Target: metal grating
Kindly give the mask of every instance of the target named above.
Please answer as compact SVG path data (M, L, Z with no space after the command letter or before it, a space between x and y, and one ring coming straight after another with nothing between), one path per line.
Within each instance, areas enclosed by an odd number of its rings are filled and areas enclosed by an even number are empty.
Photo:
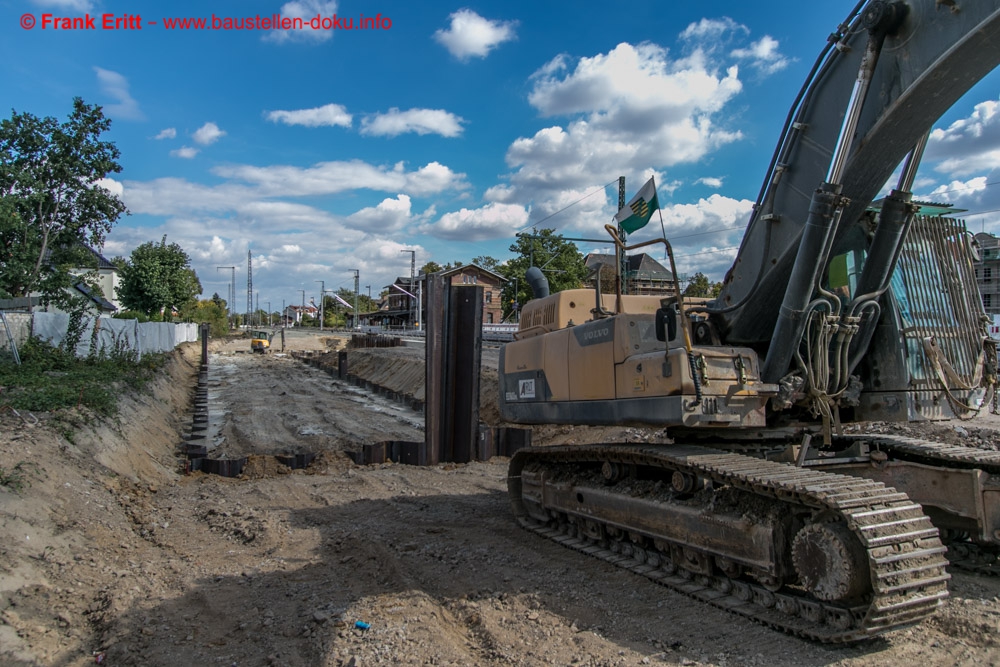
M985 340L988 336L985 314L976 281L966 227L963 221L949 218L921 216L915 219L904 244L892 282L892 288L900 310L912 390L942 389L924 351L923 340L934 336L943 354L967 387L978 384Z

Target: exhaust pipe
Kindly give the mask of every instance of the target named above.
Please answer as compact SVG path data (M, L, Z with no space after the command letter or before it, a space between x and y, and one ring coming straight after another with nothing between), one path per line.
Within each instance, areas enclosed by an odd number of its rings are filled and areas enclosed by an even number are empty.
M536 299L544 298L549 295L549 285L547 280L540 268L531 265L526 272L525 277L532 290L533 296Z

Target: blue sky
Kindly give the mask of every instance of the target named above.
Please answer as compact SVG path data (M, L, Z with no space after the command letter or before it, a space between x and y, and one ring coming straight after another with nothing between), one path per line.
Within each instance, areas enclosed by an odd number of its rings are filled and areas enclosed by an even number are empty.
M136 245L166 236L187 250L207 295L227 295L230 272L215 267L237 265L238 307L245 305L247 249L254 254L254 288L273 309L319 293L321 279L328 290L353 286L353 269L375 294L396 276L408 274L411 248L418 263L464 261L483 254L506 260L516 232L538 224L571 236L601 238L617 207L617 177L625 175L629 197L655 173L668 236L674 241L681 275L700 271L720 280L733 258L788 107L827 37L855 2L700 2L525 2L421 3L380 0L210 1L0 0L0 107L63 119L75 95L102 106L114 122L108 136L120 147L123 171L105 184L122 196L132 215L121 219L104 248L106 256L127 255ZM966 207L970 229L999 231L994 170L1000 167L1000 107L996 72L978 85L936 125L915 189L917 195ZM364 30L168 30L164 18L300 17L379 18L379 26ZM92 16L97 29L68 31L42 27L45 14L63 18ZM132 29L101 29L103 15L131 19ZM633 236L637 241L659 233L658 223ZM598 243L580 243L583 252L607 250ZM25 14L36 20L31 30L21 27Z

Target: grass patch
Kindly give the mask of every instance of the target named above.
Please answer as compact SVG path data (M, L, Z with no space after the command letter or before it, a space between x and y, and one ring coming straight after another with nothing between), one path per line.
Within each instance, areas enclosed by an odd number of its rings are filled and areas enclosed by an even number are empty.
M117 413L117 398L124 388L143 389L165 362L167 354L145 354L140 360L135 353L127 350L116 350L106 355L80 359L65 351L31 338L20 352L22 363L19 367L11 362L0 363L0 405L9 405L15 409L37 412L49 412L82 405L102 415L111 416Z

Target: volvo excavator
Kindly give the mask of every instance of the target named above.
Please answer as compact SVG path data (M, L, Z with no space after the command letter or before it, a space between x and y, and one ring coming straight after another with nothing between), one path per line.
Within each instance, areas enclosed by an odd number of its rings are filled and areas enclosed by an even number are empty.
M523 307L519 333L500 351L500 411L506 421L528 424L633 425L666 428L668 444L563 445L522 449L510 461L508 486L514 514L526 528L709 603L797 635L824 642L853 642L919 622L935 612L947 597L949 562L988 572L1000 568L1000 453L890 434L864 433L863 422L919 422L972 417L989 408L997 383L996 344L990 338L973 268L976 249L962 222L924 208L912 198L913 181L931 127L966 91L1000 64L1000 0L874 0L859 3L829 38L790 110L733 266L718 297L705 303L687 303L679 290L666 298L602 292L600 286L548 294L541 272L532 269L535 298ZM621 252L654 242L629 246L608 226Z

